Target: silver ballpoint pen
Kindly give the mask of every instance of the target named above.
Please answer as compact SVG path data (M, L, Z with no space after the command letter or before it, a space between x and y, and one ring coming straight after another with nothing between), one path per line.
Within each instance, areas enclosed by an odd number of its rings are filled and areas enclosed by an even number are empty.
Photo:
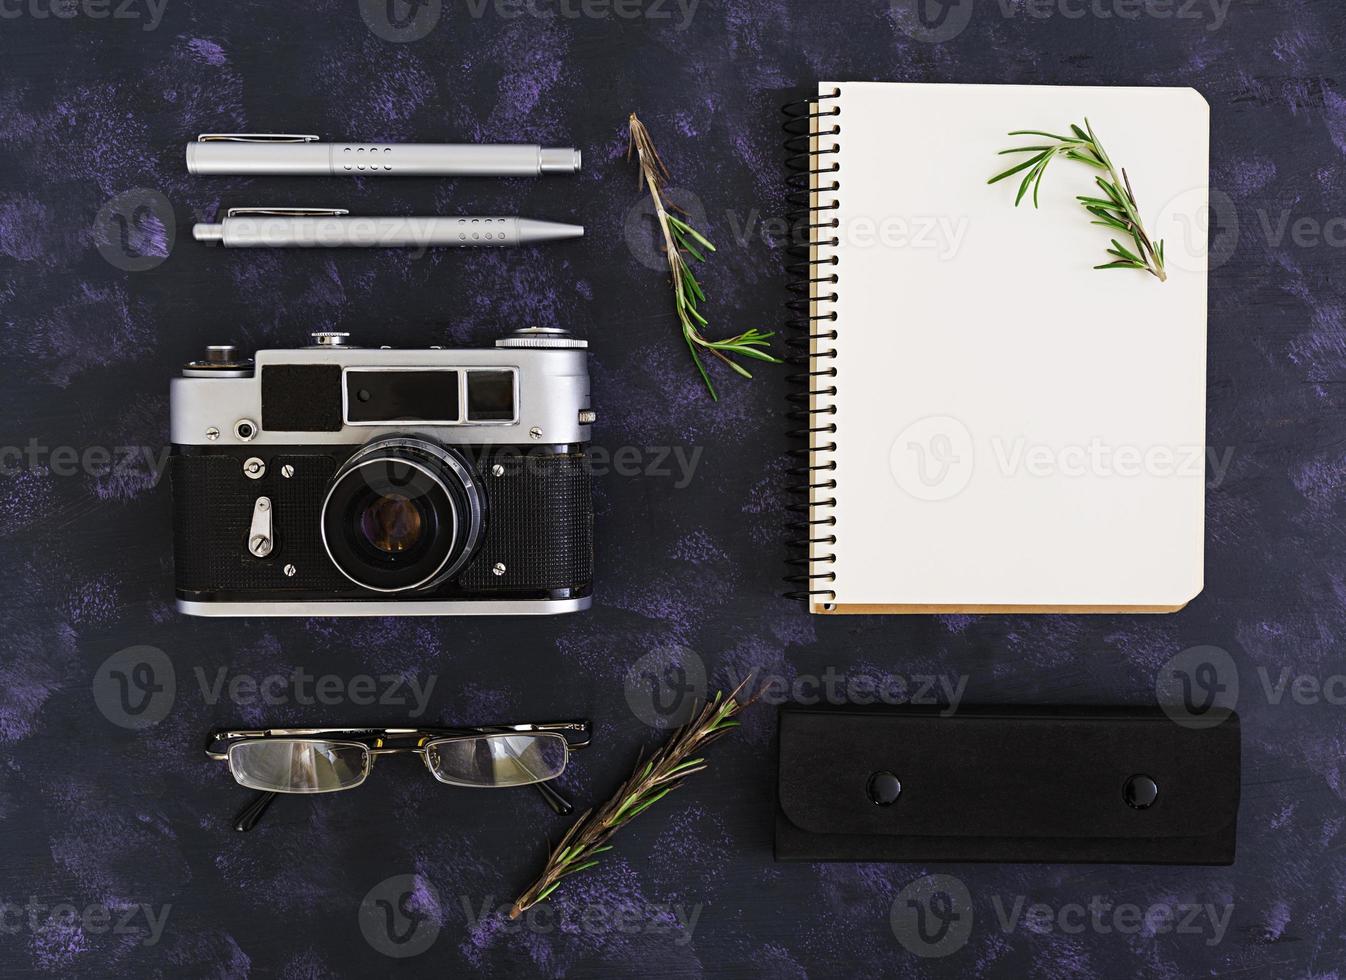
M268 208L231 208L220 223L195 223L192 236L199 242L242 248L253 247L287 248L292 247L495 247L532 244L582 237L584 226L514 217L486 216L353 216L346 209L294 208L272 207Z
M580 151L570 148L546 148L535 145L507 144L412 144L321 142L317 136L306 134L207 134L186 145L186 164L191 175L272 176L412 176L448 177L479 176L502 177L577 173L581 163Z

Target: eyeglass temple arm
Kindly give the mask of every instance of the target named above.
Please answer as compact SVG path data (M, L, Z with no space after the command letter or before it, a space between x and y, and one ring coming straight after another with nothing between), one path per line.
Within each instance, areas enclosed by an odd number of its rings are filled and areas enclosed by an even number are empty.
M239 832L249 832L255 827L279 793L264 791L259 794L237 813L234 819L234 829ZM574 812L573 804L565 797L546 783L533 784L551 808L559 815L566 816Z
M586 747L589 743L589 721L536 725L532 724L508 726L482 726L473 730L479 734L502 734L507 731L527 732L532 731L554 731L558 730L581 731L585 734L582 742L567 742L571 750ZM536 782L532 784L556 813L563 816L573 814L574 806L566 797L545 782ZM418 748L403 746L370 750L376 755L402 754L420 752ZM407 731L427 734L437 731L433 729L418 729ZM523 763L515 756L516 762Z
M506 725L442 727L370 728L322 728L218 729L210 733L205 749L210 759L226 760L228 747L236 741L272 737L309 737L320 738L326 736L425 736L481 733L485 734L509 732L563 732L578 733L579 737L567 738L570 749L584 748L590 744L592 726L589 720L568 721Z
M235 816L234 829L239 832L247 832L253 829L279 794L275 792L262 791L256 797Z
M547 802L557 814L564 816L571 814L574 808L570 801L558 791L549 785L547 781L543 780L532 783ZM529 775L536 778L536 774L529 769L520 756L507 746L507 750L516 763Z
M532 784L556 813L563 816L573 813L574 808L572 803L558 791L545 782L538 782Z
M234 829L239 832L249 832L255 827L279 794L275 792L264 791L259 793L234 817ZM539 782L532 784L548 804L558 815L565 816L573 814L574 805L564 796L545 782Z
M246 806L237 813L234 819L234 830L240 832L249 832L255 827L279 794L274 792L260 792ZM573 804L565 797L546 783L533 784L551 808L559 815L566 816L572 814L574 809Z
M592 726L589 720L577 720L561 722L530 724L512 726L515 730L529 732L571 732L579 734L576 738L567 737L568 747L572 750L582 749L590 745Z

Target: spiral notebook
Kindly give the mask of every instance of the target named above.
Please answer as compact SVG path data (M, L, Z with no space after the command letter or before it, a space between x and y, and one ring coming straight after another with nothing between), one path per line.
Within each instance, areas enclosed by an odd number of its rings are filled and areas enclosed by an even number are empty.
M791 272L796 381L801 493L792 593L819 613L1172 612L1201 592L1203 577L1209 110L1192 89L1052 87L821 82L814 97L786 108L797 235ZM1089 165L1057 158L1044 175L1037 209L1028 198L1016 209L1017 178L989 186L987 179L1026 157L997 155L1006 148L1044 143L1040 138L1007 136L1014 129L1069 134L1087 121L1117 168L1125 170L1147 231L1165 242L1165 281L1135 269L1097 270L1117 232L1095 225L1076 196L1101 196Z

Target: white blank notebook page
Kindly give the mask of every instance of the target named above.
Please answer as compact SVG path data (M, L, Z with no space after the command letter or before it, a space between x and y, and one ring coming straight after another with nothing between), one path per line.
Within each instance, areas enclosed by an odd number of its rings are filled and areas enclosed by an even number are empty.
M1193 90L824 83L819 93L841 89L838 118L838 162L839 192L818 194L816 204L839 200L836 254L836 350L835 545L830 547L836 604L1178 607L1202 588L1205 460L1207 105ZM1075 195L1103 196L1093 182L1098 170L1059 157L1043 178L1039 208L1014 206L1018 177L988 186L987 179L1027 156L997 156L1001 149L1045 141L1005 135L1024 128L1065 134L1087 118L1114 164L1128 173L1147 231L1166 245L1167 283L1139 270L1096 270L1116 232L1094 225Z

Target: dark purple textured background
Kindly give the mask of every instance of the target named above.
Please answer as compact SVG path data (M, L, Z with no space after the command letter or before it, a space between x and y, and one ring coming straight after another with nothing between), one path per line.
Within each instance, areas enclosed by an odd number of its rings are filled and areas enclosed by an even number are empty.
M557 620L200 621L172 609L169 490L143 466L112 475L65 474L7 456L1 510L4 654L0 659L0 903L0 975L85 977L465 975L680 976L1339 977L1346 967L1346 706L1267 693L1259 671L1328 683L1345 672L1346 574L1342 553L1346 97L1341 88L1346 16L1338 0L1172 4L1182 18L1100 16L1134 3L1036 5L979 0L968 28L942 45L911 39L902 1L701 0L685 30L679 8L535 5L521 14L447 0L434 31L402 44L369 29L356 2L167 2L156 24L144 4L51 18L46 0L0 0L0 315L4 446L165 446L168 378L206 343L232 341L249 348L299 345L309 329L348 329L367 344L485 344L517 325L565 325L590 339L600 445L700 449L695 477L608 475L599 480L596 608ZM1217 231L1229 257L1211 274L1209 444L1233 450L1229 472L1208 494L1206 592L1171 617L814 619L781 598L785 369L763 368L751 384L719 372L720 404L707 401L678 337L664 280L628 245L627 214L641 199L623 155L625 114L638 110L720 251L704 272L713 324L727 332L781 321L782 253L759 224L784 213L778 105L819 77L974 82L1195 85L1212 104L1212 186L1226 196ZM413 764L386 760L358 793L278 803L253 835L233 834L228 818L247 797L200 749L216 724L399 723L408 711L393 705L266 705L204 692L194 670L260 679L291 671L436 679L425 720L464 723L592 716L598 734L562 782L579 801L599 800L658 736L629 705L627 672L651 650L695 650L718 686L755 667L778 673L966 677L965 701L1153 703L1159 669L1181 650L1206 643L1229 650L1241 682L1245 772L1238 863L1230 868L808 866L771 863L774 710L761 706L714 752L712 769L638 820L599 866L559 891L548 915L521 929L479 914L513 898L565 825L528 792L478 794L439 787ZM196 132L252 129L367 139L525 141L584 148L583 174L539 181L304 181L189 178L181 147ZM189 226L227 204L343 204L357 211L515 213L587 224L584 241L545 249L471 253L225 253L192 243ZM1232 905L1223 935L1000 927L996 903L1087 904L1096 895L1108 903ZM968 945L944 959L918 959L898 942L888 918L899 890L928 871L957 875L977 911ZM161 720L136 731L119 725L95 704L100 664L138 644L166 652L176 687ZM361 935L360 904L382 881L414 875L404 926L439 933L419 957L392 960ZM135 220L127 254L167 258L134 273L100 255L100 208L136 188L164 194L174 220ZM160 936L108 927L142 904L164 920ZM689 940L668 909L700 910ZM34 902L84 916L13 910Z

